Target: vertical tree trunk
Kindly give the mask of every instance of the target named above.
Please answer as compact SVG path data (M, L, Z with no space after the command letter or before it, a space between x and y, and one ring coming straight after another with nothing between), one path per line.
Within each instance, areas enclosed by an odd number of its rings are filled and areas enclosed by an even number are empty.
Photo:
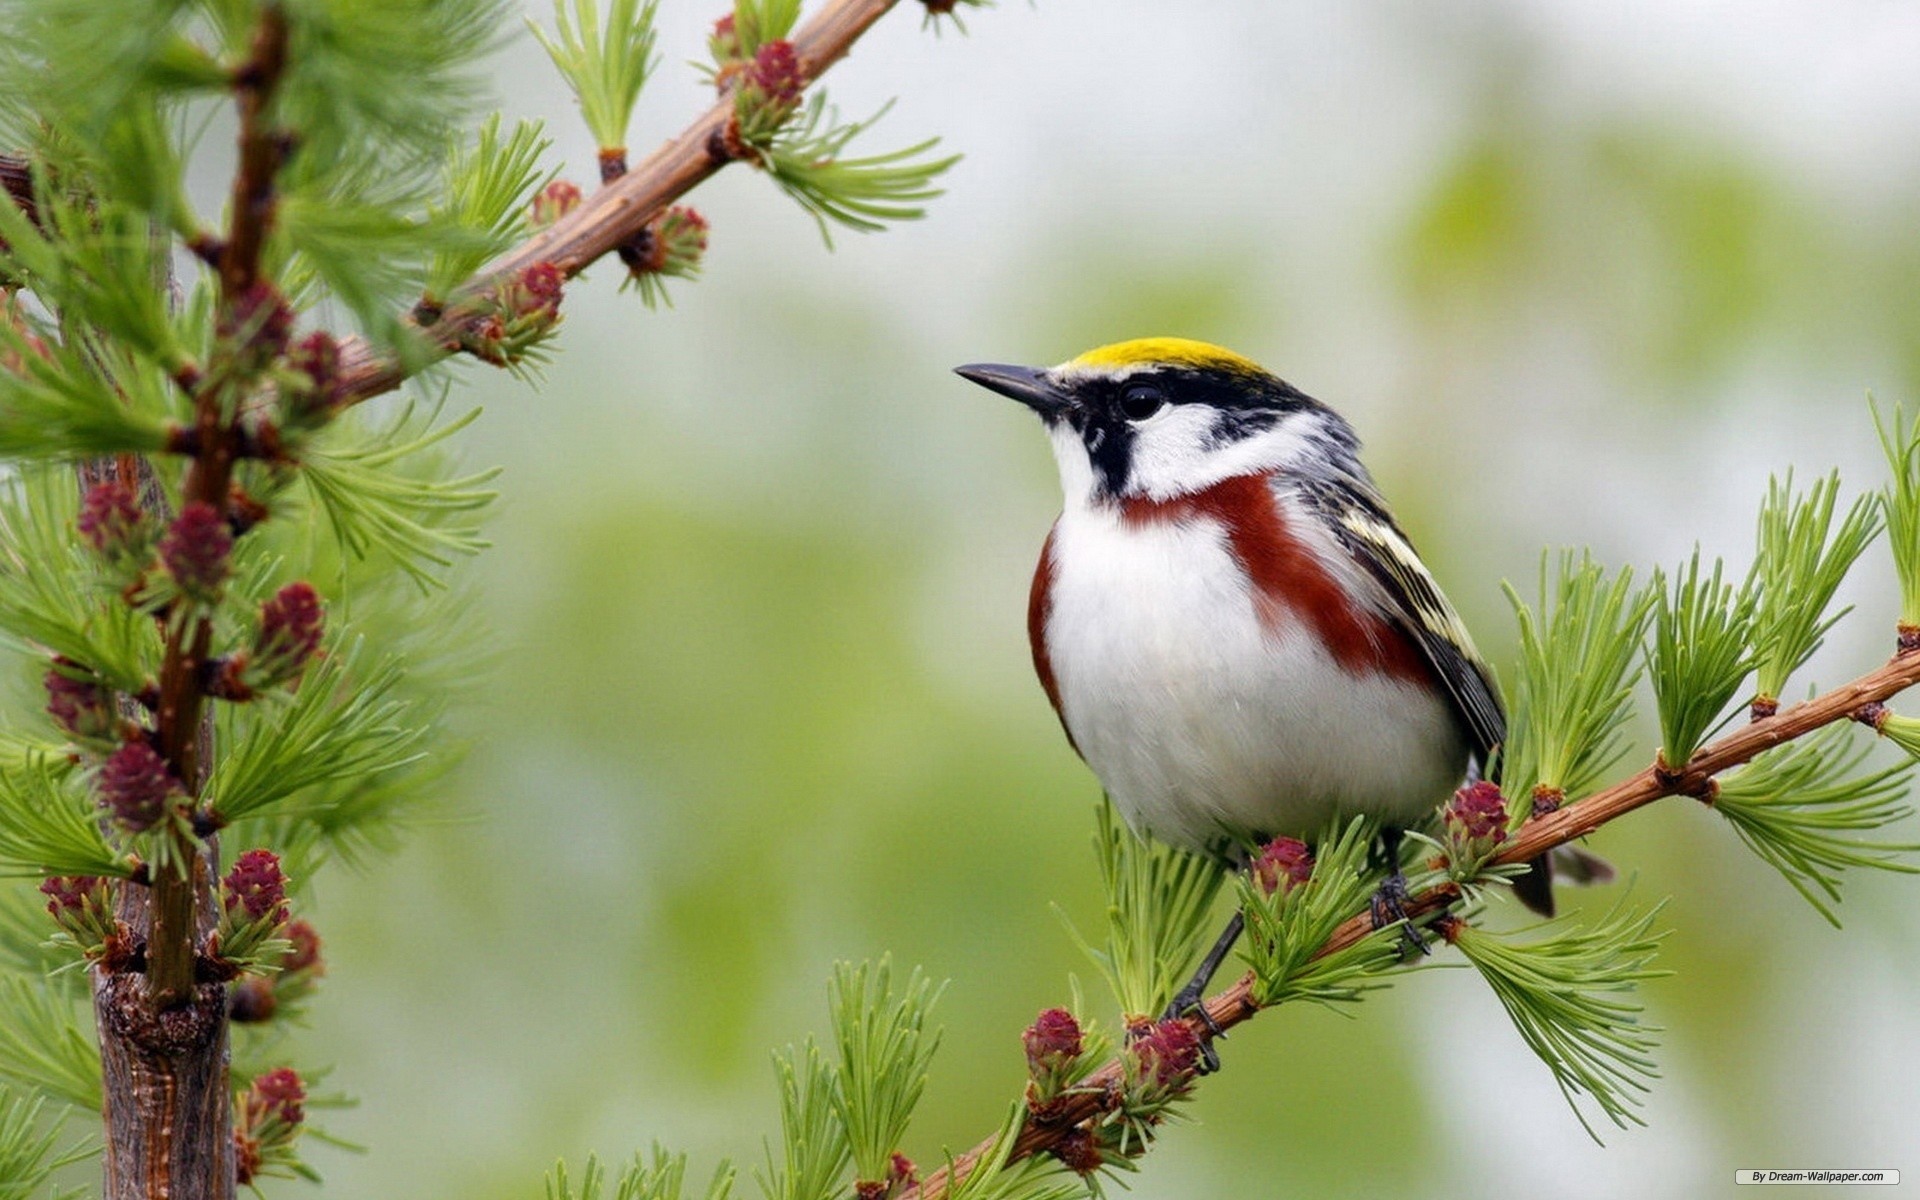
M103 1067L105 1144L105 1200L233 1200L236 1184L228 1062L227 987L219 982L198 983L188 1003L155 1012L143 972L128 970L111 973L93 969L94 1005ZM120 919L143 938L150 918L146 887L123 883L118 907ZM203 937L212 926L211 889L204 884L213 869L204 858L196 864L195 881L199 895L198 934Z

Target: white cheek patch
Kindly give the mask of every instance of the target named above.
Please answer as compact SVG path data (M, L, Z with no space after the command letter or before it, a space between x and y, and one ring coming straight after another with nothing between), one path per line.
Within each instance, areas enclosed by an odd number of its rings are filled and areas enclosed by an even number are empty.
M1093 490L1094 474L1086 447L1077 431L1067 421L1057 421L1050 426L1048 432L1060 475L1064 497L1069 508L1084 507L1090 502Z
M1312 455L1312 435L1323 419L1311 410L1282 415L1274 426L1222 445L1212 443L1218 414L1202 405L1177 405L1136 427L1127 492L1161 500L1198 491L1222 480L1251 473L1288 468Z

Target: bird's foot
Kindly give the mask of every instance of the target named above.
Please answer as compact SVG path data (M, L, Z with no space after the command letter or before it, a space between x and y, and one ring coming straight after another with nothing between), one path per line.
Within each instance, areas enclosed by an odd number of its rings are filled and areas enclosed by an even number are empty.
M1409 917L1405 908L1410 896L1405 875L1396 867L1382 882L1371 898L1370 909L1372 927L1377 930L1395 924L1400 926L1403 957L1411 958L1414 954L1431 955L1431 949L1428 942Z

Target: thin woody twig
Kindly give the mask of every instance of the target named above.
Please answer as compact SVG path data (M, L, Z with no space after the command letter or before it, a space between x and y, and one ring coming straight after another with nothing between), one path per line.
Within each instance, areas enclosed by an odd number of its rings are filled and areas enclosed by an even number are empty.
M1920 653L1904 650L1889 663L1839 688L1746 725L1699 750L1680 772L1657 771L1653 766L1580 801L1526 823L1489 865L1518 864L1589 834L1609 822L1667 796L1710 795L1714 776L1774 748L1838 721L1848 720L1864 705L1881 703L1920 682ZM1057 1147L1079 1124L1103 1113L1104 1097L1122 1082L1123 1064L1116 1059L1092 1074L1042 1122L1030 1119L1020 1132L1009 1162ZM1226 990L1204 1001L1210 1022L1189 1019L1197 1036L1206 1040L1255 1016L1261 1010L1252 997L1255 980L1250 972ZM994 1147L990 1138L899 1195L895 1200L939 1200ZM1320 958L1355 944L1374 930L1369 913L1359 913L1342 924L1314 956ZM1457 889L1447 884L1419 893L1404 906L1409 919L1416 919L1442 910L1459 898Z
M570 278L640 234L667 206L734 160L716 151L734 111L732 98L726 97L628 172L586 197L578 208L489 264L467 293L481 295L497 280L511 278L535 263L552 263ZM816 82L866 30L895 5L899 0L832 0L791 38L806 81ZM343 405L355 404L394 389L406 380L410 369L393 356L380 353L361 337L342 341L339 393ZM438 354L451 353L463 328L477 318L471 308L455 301L427 328L403 319Z
M289 32L284 13L277 5L264 6L248 60L235 81L240 120L239 149L227 235L220 257L221 304L227 323L239 327L248 319L249 293L258 278L259 257L273 219L273 181L282 159L279 136L267 119L272 93L285 66ZM160 704L155 717L161 752L187 790L198 796L208 765L201 760L201 715L205 698L198 674L211 649L212 620L203 615L170 628L160 670ZM152 886L153 928L149 946L148 989L157 1010L190 998L195 988L194 940L197 855L182 837L177 870L157 871ZM196 395L195 455L182 488L183 506L201 502L225 513L237 449L229 424L224 395L231 381L209 378Z

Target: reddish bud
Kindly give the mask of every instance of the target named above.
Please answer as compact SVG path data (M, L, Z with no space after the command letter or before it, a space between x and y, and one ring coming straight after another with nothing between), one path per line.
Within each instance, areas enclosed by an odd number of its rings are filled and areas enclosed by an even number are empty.
M1272 895L1277 891L1286 892L1309 881L1314 867L1314 861L1310 848L1301 840L1289 837L1280 837L1266 844L1252 864L1253 875L1263 894Z
M272 1019L279 1006L273 982L260 976L248 976L235 983L229 993L228 1016L233 1022L245 1024L265 1022Z
M1092 1131L1083 1125L1068 1130L1053 1146L1051 1152L1064 1165L1081 1176L1090 1176L1105 1164L1097 1141Z
M83 498L77 523L80 534L96 551L110 558L144 552L150 543L151 529L133 487L118 480L106 480L90 487Z
M310 971L315 975L324 974L324 965L321 955L322 941L309 922L298 919L285 926L281 933L291 944L291 948L281 962L282 974L304 971Z
M307 376L316 391L329 391L338 381L341 356L337 341L325 330L317 330L302 338L292 349L288 356L289 366Z
M277 856L266 849L254 849L241 854L223 881L225 895L224 906L227 912L237 915L237 910L243 910L247 918L257 921L266 920L276 923L284 920L286 912L285 892L287 881Z
M106 759L99 773L97 784L101 803L122 827L136 833L149 829L163 817L169 800L181 790L163 758L143 741L132 741L122 745Z
M271 1120L286 1126L297 1126L303 1121L306 1092L300 1076L292 1068L282 1067L256 1077L251 1084L245 1103L245 1117L249 1129L258 1129Z
M674 205L653 222L649 229L651 249L656 261L650 264L650 269L662 274L679 277L691 277L696 274L708 244L709 224L695 208Z
M580 188L570 181L557 179L549 183L534 199L530 207L530 223L537 228L544 228L551 225L578 207L583 199Z
M1148 1033L1133 1042L1131 1048L1140 1076L1163 1088L1174 1089L1184 1087L1194 1075L1200 1056L1200 1039L1186 1020L1171 1017L1154 1023Z
M48 698L46 711L63 730L81 741L99 741L111 737L116 725L116 714L110 691L94 677L62 655L56 658L43 679Z
M1449 833L1458 840L1473 841L1488 840L1495 844L1504 840L1507 834L1508 816L1504 799L1498 787L1490 781L1481 780L1457 790L1448 803L1445 812L1445 820Z
M232 534L223 515L209 503L196 501L186 504L161 541L160 552L163 563L183 592L191 598L205 602L216 598L229 573L229 559L233 546Z
M717 60L723 61L739 57L740 48L733 14L729 13L716 20L709 36L710 49Z
M298 581L286 585L262 604L259 628L255 641L250 672L254 686L269 686L294 678L319 649L324 625L324 612L317 594L309 583Z
M775 40L762 45L757 51L751 64L746 67L745 76L746 83L759 92L769 104L781 108L790 108L797 105L805 86L805 78L792 43L785 40Z
M291 338L295 315L290 305L272 284L264 280L256 280L238 295L230 305L222 309L217 331L222 340L234 344L241 357L251 366L262 365L284 354Z
M889 1182L898 1186L912 1187L918 1184L917 1165L909 1158L896 1150L889 1158Z
M297 385L283 389L284 410L293 425L312 425L332 411L337 403L341 360L338 342L327 331L313 331L298 341L287 354L287 366L306 380L304 388Z
M525 305L519 308L519 314L557 316L563 295L565 275L558 266L549 261L539 261L527 267L519 276L518 289Z
M57 918L65 914L82 912L103 884L101 878L86 876L56 876L45 879L40 886L39 891L48 897L47 912Z
M1051 1008L1041 1012L1022 1035L1030 1075L1036 1078L1057 1072L1070 1065L1081 1056L1084 1047L1082 1031L1073 1015L1063 1008Z

